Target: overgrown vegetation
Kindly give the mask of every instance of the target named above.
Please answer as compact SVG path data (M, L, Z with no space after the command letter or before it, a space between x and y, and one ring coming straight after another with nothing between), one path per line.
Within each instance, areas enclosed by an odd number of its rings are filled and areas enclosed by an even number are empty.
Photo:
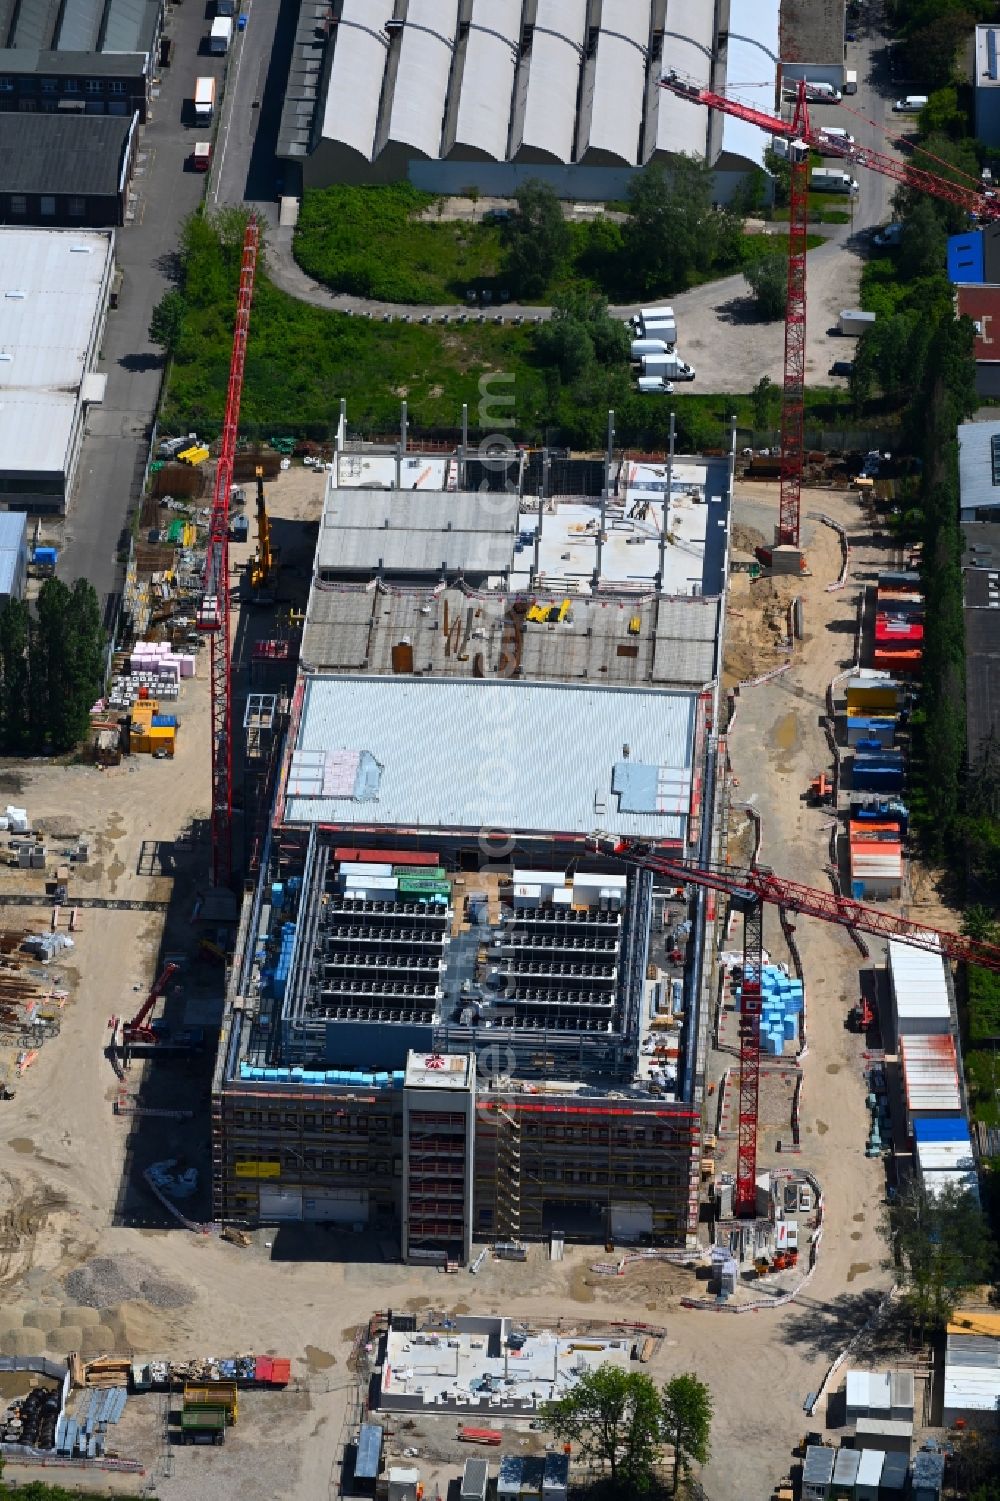
M888 0L887 15L900 39L900 50L907 78L929 94L952 83L959 46L977 21L991 19L996 12L992 0Z
M736 203L724 211L712 208L712 175L702 161L680 156L670 172L655 164L636 176L629 188L624 219L601 214L584 223L566 221L559 199L547 185L531 180L518 190L515 209L506 218L483 217L480 222L443 219L445 201L404 184L374 187L335 186L305 193L294 242L295 257L309 274L334 290L380 301L417 304L465 303L468 293L509 296L522 302L552 304L564 297L581 294L624 303L673 294L695 284L739 270L773 247L773 242L743 233L742 219L758 205L766 178L752 174Z
M26 603L11 597L0 610L0 753L11 756L68 753L84 739L89 727L89 711L101 689L104 639L97 596L91 584L79 579L70 590L62 581L51 577L42 584L34 614Z
M670 405L677 413L678 443L692 451L726 446L731 413L742 427L754 426L754 404L749 396L676 393L669 404L640 397L631 388L622 328L604 316L602 299L576 294L560 299L561 314L573 328L542 332L546 326L430 325L351 318L301 302L275 289L262 265L257 276L246 363L241 418L241 434L263 440L279 430L323 440L330 437L340 396L346 398L352 426L368 433L393 431L398 426L400 398L407 397L411 422L423 432L456 435L463 401L468 402L474 427L481 397L480 380L498 372L515 377L503 392L514 395L512 440L565 442L584 448L603 445L609 406L615 408L618 442L662 451L667 443ZM165 431L218 434L225 403L243 225L241 215L229 211L213 219L198 216L189 221L182 238L180 296L182 307L162 420ZM847 394L813 390L807 393L807 420L812 426L845 426L852 420Z

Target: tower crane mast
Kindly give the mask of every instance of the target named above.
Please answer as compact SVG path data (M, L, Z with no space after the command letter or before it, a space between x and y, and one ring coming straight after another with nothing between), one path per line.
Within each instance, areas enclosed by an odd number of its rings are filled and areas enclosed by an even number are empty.
M939 954L953 961L972 963L1000 973L1000 946L926 927L901 916L782 878L761 866L741 869L725 865L701 867L641 841L596 832L587 843L595 852L665 877L674 884L701 886L723 894L744 917L744 949L740 1025L739 1118L735 1210L738 1215L753 1215L756 1201L756 1162L759 1080L763 905L772 904L787 913L800 914Z
M661 86L681 97L742 120L789 142L790 182L787 301L785 331L781 434L779 518L776 533L776 544L799 547L802 473L804 452L804 407L806 328L806 259L808 216L809 148L822 148L824 154L876 171L910 188L958 206L982 219L1000 219L1000 199L988 190L950 181L912 163L852 142L826 135L809 120L805 80L799 80L791 122L705 88L671 71L660 79Z
M221 445L214 484L202 596L197 615L197 628L210 635L211 661L211 721L212 793L211 815L212 879L214 887L229 886L232 874L232 720L229 559L229 513L245 359L260 233L256 216L251 214L244 234L239 287Z

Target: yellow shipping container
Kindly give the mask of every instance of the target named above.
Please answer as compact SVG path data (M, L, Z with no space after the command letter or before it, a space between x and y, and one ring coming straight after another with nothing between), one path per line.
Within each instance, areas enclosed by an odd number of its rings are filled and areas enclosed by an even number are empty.
M130 740L130 748L133 754L150 753L153 748L152 743L147 735L133 733Z
M176 726L161 726L151 725L148 732L150 737L157 740L174 740L176 733Z
M280 1178L280 1162L274 1161L251 1160L235 1163L234 1171L236 1178L253 1179Z

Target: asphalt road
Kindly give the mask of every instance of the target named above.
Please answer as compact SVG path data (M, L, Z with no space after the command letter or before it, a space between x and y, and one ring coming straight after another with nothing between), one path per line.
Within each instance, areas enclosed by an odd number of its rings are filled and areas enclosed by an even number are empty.
M245 0L242 7L249 17L248 27L235 38L216 142L216 159L209 186L208 201L212 208L252 203L264 219L276 225L282 165L274 158L299 8L298 0L255 0Z
M65 525L58 573L68 581L88 577L106 605L117 587L116 551L123 534L130 504L138 499L163 370L162 352L147 340L152 309L168 287L182 222L200 203L205 179L188 162L198 130L187 122L195 76L215 75L221 81L226 60L199 52L209 28L208 7L190 2L167 7L166 33L174 40L172 65L164 71L140 140L138 164L133 185L135 216L117 235L117 263L126 273L119 308L109 313L99 367L108 374L105 402L90 409L76 484Z

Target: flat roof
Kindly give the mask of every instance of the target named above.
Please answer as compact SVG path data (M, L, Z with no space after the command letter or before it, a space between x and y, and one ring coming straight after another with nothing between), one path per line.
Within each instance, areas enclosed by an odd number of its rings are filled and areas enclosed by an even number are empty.
M960 487L960 508L963 512L979 510L1000 506L1000 463L994 466L994 455L1000 445L1000 421L962 423L958 428Z
M888 946L888 961L896 1015L901 1019L947 1019L951 1013L950 997L944 961L941 955L890 939Z
M465 572L476 576L505 574L510 568L518 514L517 494L423 490L415 486L396 490L327 488L314 564L320 574L427 574L433 578Z
M1000 27L985 25L976 25L975 34L976 64L974 77L976 89L992 89L1000 86Z
M442 1090L468 1090L472 1085L475 1062L473 1054L453 1054L421 1053L410 1051L407 1057L404 1082L406 1087Z
M780 59L786 63L811 63L830 66L843 66L845 52L846 0L781 0Z
M534 590L522 595L498 590L473 593L458 586L435 590L380 587L366 590L314 581L307 609L300 659L303 667L355 674L391 675L395 670L457 678L507 676L516 662L520 676L530 680L697 687L708 685L716 674L721 605L717 597L669 597L652 595L626 600L591 596L573 597L564 612L564 594Z
M686 834L691 791L697 695L689 692L541 684L512 680L442 680L376 677L357 679L306 674L294 752L361 757L371 774L358 775L346 796L289 796L286 770L283 786L285 821L463 831L492 829L582 837L598 826L623 834L673 842Z
M0 451L5 472L57 472L63 467L88 363L96 354L96 327L103 310L103 297L113 257L113 231L51 230L5 227L0 230L0 301L4 312L0 325Z
M956 1112L961 1111L961 1104L955 1043L951 1034L902 1036L900 1040L900 1048L907 1105L911 1112L925 1111Z
M39 193L113 196L122 186L123 158L135 122L132 116L65 115L9 111L0 113L0 191L8 193Z

